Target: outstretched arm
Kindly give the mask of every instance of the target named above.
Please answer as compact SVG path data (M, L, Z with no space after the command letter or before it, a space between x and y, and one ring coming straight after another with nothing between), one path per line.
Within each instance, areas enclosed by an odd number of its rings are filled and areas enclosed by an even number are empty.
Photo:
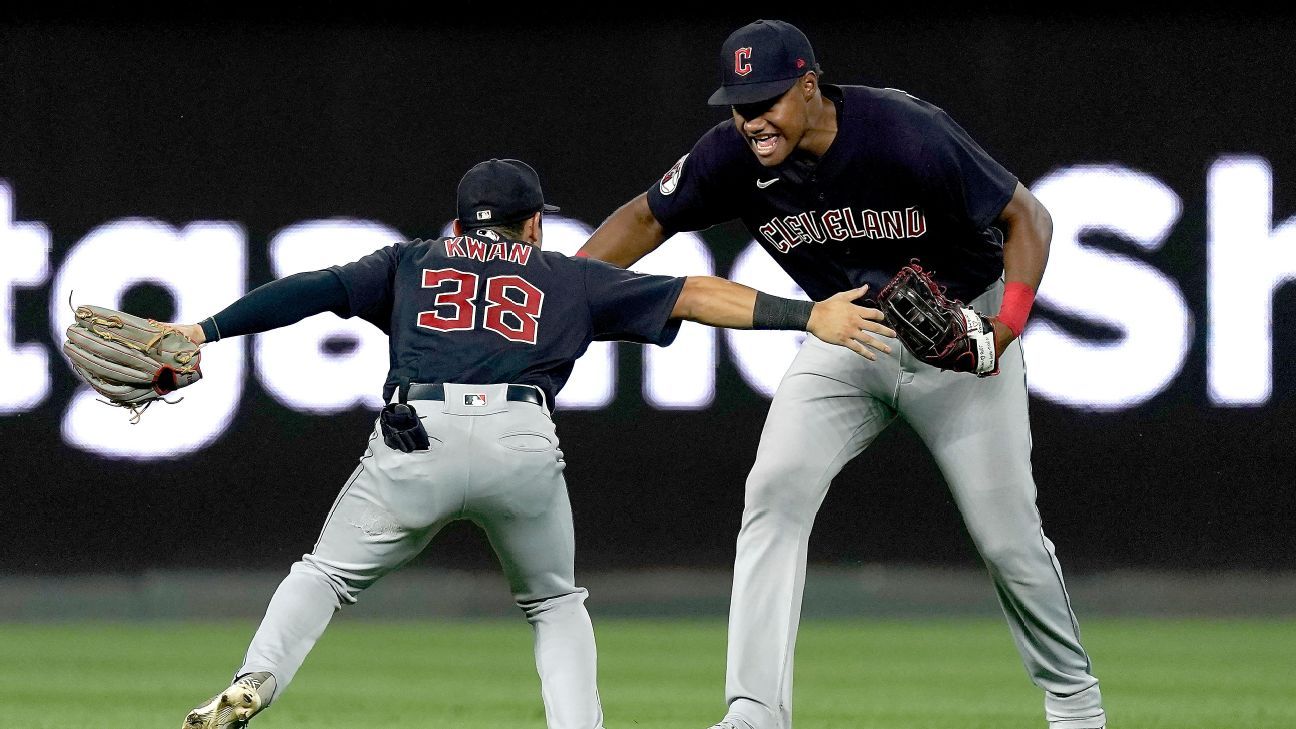
M683 319L713 326L737 329L783 329L808 331L825 342L847 347L869 359L877 359L872 350L891 352L890 346L870 333L894 338L895 332L882 324L883 314L877 309L858 306L853 303L866 293L868 286L843 292L816 303L776 297L724 279L708 276L687 276L670 318Z
M661 245L665 239L665 231L653 214L644 193L629 201L605 220L576 254L604 261L626 269Z
M329 311L345 311L348 303L346 290L340 278L329 269L291 275L260 286L234 302L217 314L197 324L171 324L197 344L227 337L263 332L289 325L313 315Z

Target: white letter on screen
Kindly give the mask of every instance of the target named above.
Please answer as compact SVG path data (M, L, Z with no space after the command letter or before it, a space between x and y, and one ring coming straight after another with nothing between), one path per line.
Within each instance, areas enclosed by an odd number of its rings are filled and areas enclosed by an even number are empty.
M328 414L358 406L381 408L383 387L389 368L389 337L373 325L359 318L343 319L327 311L305 319L293 325L257 335L254 344L255 367L261 382L273 397L289 407L306 412ZM277 232L268 248L275 278L345 264L405 239L398 231L379 223L352 219L304 221ZM330 353L325 346L330 339L353 347Z
M163 222L147 219L122 219L96 228L73 247L55 278L50 303L53 340L61 342L74 316L68 306L69 295L74 292L73 304L91 304L119 309L123 293L134 284L151 283L166 288L176 302L175 321L192 324L219 311L244 293L246 277L246 247L244 230L236 224L223 222L194 222L179 230ZM182 404L155 403L134 426L126 409L104 406L88 386L78 388L62 420L62 436L71 446L108 457L144 460L176 458L199 450L225 432L237 409L244 381L244 341L237 337L204 347L201 359L202 380L172 394L167 399L184 399Z
M35 287L43 284L49 276L50 236L47 226L36 222L15 222L12 191L9 185L0 180L0 370L6 374L0 382L0 415L21 412L33 408L48 396L51 384L48 351L44 345L34 343L16 344L16 311L13 289L20 287ZM55 341L62 341L61 335Z
M1024 335L1024 347L1029 359L1029 383L1033 392L1049 400L1082 409L1121 410L1136 406L1161 392L1181 370L1192 338L1192 317L1175 282L1155 268L1132 257L1084 246L1082 236L1093 233L1107 233L1148 251L1158 250L1181 214L1181 203L1175 192L1153 177L1121 166L1074 166L1049 175L1031 188L1053 215L1054 229L1047 270L1039 291L1040 302L1075 316L1119 329L1120 338L1110 343L1082 340L1042 318L1033 318Z
M683 322L676 340L668 347L644 346L644 374L643 393L649 404L660 409L704 409L713 402L715 394L716 329L693 322ZM651 274L677 276L694 276L714 275L714 261L707 246L696 233L685 232L674 235L661 246L635 264L633 270Z
M1208 220L1208 390L1213 403L1232 406L1252 406L1265 404L1272 394L1273 333L1273 295L1283 283L1296 279L1296 217L1272 226L1273 176L1269 163L1259 157L1220 157L1208 172L1207 198Z
M795 331L741 330L726 330L727 340L735 362L743 379L755 390L766 397L771 397L807 334ZM806 300L806 295L759 245L753 240L736 259L729 279L773 295Z

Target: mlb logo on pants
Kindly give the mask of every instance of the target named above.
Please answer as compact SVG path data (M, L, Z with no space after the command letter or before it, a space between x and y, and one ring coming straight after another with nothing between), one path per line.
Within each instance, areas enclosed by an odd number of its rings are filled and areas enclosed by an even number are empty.
M487 405L487 397L483 394L464 394L464 406L476 406L478 407Z

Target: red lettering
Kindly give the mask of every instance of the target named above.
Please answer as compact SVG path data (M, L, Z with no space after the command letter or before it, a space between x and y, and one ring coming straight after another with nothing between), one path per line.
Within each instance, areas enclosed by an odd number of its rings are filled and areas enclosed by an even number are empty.
M797 218L800 223L802 228L814 243L824 243L827 239L826 235L819 225L819 220L811 213L804 212L798 214Z
M849 234L850 238L864 238L868 237L867 233L859 227L853 209L849 208L845 208L845 221Z
M790 238L794 241L793 246L810 242L811 238L808 233L804 230L800 219L796 216L785 216L782 221L786 228L790 233Z
M536 343L538 322L543 304L544 295L542 291L521 277L513 275L494 276L487 280L485 298L487 302L483 318L483 327L502 336L507 340L532 344ZM517 293L511 298L508 294L509 290Z
M531 245L520 243L512 243L510 249L508 256L508 261L522 265L526 265L533 248Z
M739 76L745 76L752 72L750 61L752 53L752 47L744 47L735 50L735 66L734 71Z
M771 220L759 228L759 231L772 246L779 252L786 253L790 248L785 238Z
M509 341L536 344L539 320L545 293L516 274L488 278L483 296L485 305L480 327L498 334ZM476 274L452 269L423 270L423 288L452 287L435 293L432 310L418 312L417 326L442 332L470 330L474 328L479 278ZM524 261L530 253L518 253Z
M437 288L450 283L454 288L436 293L433 303L434 310L419 312L417 319L418 326L439 331L455 331L473 328L475 310L471 300L476 292L478 278L475 274L451 269L430 270L424 269L422 284L424 288ZM441 307L448 307L452 313L444 317L440 312Z
M777 228L784 239L786 245L789 250L802 242L796 235L791 232L786 219L775 217L770 222Z
M877 238L882 237L882 233L880 221L878 213L872 210L864 210L861 215L863 227L866 237Z
M899 211L882 211L881 216L882 227L884 237L893 238L899 238L903 237L902 233L903 225L902 213Z
M829 236L835 240L840 241L845 240L848 236L847 232L843 224L843 211L840 209L831 209L822 214L822 222Z
M910 207L906 211L907 215L908 231L907 233L909 237L920 237L925 234L926 226L925 217L919 208Z

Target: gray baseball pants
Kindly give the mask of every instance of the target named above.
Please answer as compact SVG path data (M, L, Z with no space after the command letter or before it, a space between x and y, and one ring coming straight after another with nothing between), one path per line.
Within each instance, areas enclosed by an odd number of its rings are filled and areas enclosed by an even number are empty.
M426 452L403 453L384 445L377 423L361 462L333 504L314 550L294 565L273 596L237 675L268 670L277 680L276 698L288 685L336 611L383 576L417 556L445 524L467 519L483 528L500 561L515 600L534 629L535 658L548 725L551 729L602 729L602 712L596 686L596 650L592 625L583 603L588 593L574 584L574 528L563 472L565 466L552 420L543 406L505 400L506 385L445 385L446 401L412 401L428 432L432 447ZM465 405L466 393L485 394L486 406Z
M738 537L729 623L726 693L730 711L725 718L741 729L787 729L791 727L793 662L807 563L807 546L814 519L831 482L847 462L858 455L900 414L932 452L992 579L1017 648L1033 683L1045 691L1045 713L1051 729L1095 729L1106 725L1100 691L1085 652L1053 546L1042 531L1033 478L1025 369L1020 342L1014 342L1003 355L1000 374L987 378L938 370L917 360L895 340L887 340L894 352L871 362L846 349L808 337L775 393L746 486L745 507ZM1002 282L971 303L978 311L998 311Z

